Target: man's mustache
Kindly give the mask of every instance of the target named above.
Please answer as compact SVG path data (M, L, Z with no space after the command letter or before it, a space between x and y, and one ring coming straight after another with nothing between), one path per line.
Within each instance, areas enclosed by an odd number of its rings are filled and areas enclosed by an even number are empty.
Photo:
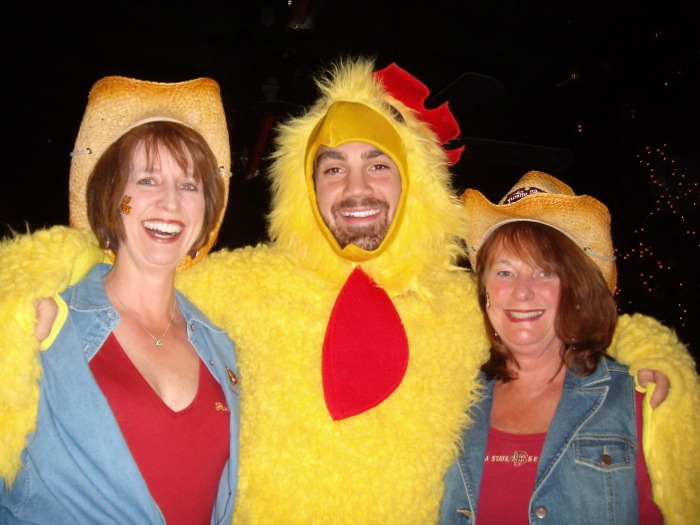
M347 198L332 206L332 210L334 213L345 209L360 208L379 208L388 209L389 205L386 201L372 197L368 197L364 198Z

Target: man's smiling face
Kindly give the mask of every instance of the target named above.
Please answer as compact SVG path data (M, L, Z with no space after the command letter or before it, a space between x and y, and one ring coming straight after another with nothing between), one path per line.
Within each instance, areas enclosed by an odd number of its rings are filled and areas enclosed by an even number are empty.
M317 203L321 216L342 249L349 244L354 244L368 251L373 251L381 244L395 215L402 189L399 169L389 156L372 145L361 142L352 142L333 148L320 145L314 158L314 179Z

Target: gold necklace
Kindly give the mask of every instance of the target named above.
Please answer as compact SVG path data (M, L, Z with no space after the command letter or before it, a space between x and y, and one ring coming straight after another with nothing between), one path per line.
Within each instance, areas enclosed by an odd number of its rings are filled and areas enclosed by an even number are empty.
M178 302L174 299L170 317L168 324L165 330L161 336L157 338L146 329L141 323L136 316L132 315L112 286L109 280L107 280L107 284L114 295L124 310L126 314L130 316L154 341L155 346L159 347L163 347L163 340L169 329L173 321L174 317L175 307Z

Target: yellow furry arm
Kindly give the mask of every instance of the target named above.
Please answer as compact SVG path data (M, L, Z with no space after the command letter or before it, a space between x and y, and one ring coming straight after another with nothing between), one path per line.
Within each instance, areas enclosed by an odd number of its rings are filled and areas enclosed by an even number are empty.
M663 325L655 319L641 314L619 316L614 336L609 351L614 358L630 367L633 374L642 369L648 369L659 371L668 376L672 389L676 386L682 387L689 377L687 373L692 373L695 380L695 362L685 346L678 338L674 331Z
M620 316L611 351L616 358L630 366L635 374L641 367L659 371L667 375L671 384L668 396L654 411L645 406L644 450L653 489L653 497L663 514L667 524L691 524L700 514L700 500L697 496L697 488L700 484L700 383L694 359L672 331L652 318L636 314Z
M30 234L14 236L3 240L0 244L0 339L2 343L0 350L0 456L0 475L8 484L12 482L20 467L20 456L25 444L27 435L34 429L38 397L38 383L41 373L38 357L40 345L34 335L36 320L35 299L53 296L73 281L79 279L97 260L92 234L60 226Z
M98 248L96 240L91 232L63 226L55 226L31 234L17 235L3 239L0 243L0 299L11 293L17 295L26 292L34 293L38 296L49 297L81 279L95 264L104 260L106 255Z

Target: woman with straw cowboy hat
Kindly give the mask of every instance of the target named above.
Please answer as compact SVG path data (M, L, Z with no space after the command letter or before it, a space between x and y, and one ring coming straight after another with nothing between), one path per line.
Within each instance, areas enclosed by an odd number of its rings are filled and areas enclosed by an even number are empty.
M467 249L478 283L479 300L491 346L489 360L481 367L486 396L470 412L474 423L463 433L463 453L447 474L441 513L442 524L539 523L663 523L688 524L699 515L700 507L696 493L700 472L699 416L687 399L700 403L700 385L696 374L693 383L675 386L660 409L658 422L642 393L635 393L634 379L627 368L605 356L616 328L617 308L613 297L617 276L608 209L593 197L576 195L568 185L542 172L528 172L496 206L477 191L468 189L462 197L468 217ZM681 396L686 400L684 407L678 407Z
M217 83L205 78L179 83L155 83L121 77L105 77L92 87L71 164L71 225L90 228L114 264L100 264L61 295L59 321L40 355L40 370L25 370L16 383L18 408L26 399L39 398L37 410L15 411L16 419L3 424L3 431L20 440L35 422L15 469L0 479L0 523L153 523L184 524L231 523L237 480L239 412L239 385L234 349L229 337L174 288L176 272L191 265L210 250L216 238L226 204L230 160L227 126Z

